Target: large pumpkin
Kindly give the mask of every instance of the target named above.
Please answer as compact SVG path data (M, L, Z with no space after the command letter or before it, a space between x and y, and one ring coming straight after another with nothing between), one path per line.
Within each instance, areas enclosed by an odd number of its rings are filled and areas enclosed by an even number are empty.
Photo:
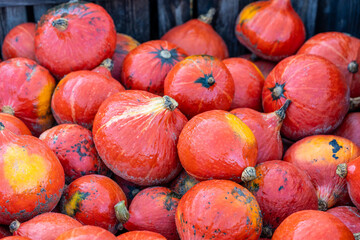
M312 55L308 55L303 54L289 57L280 62L269 75L265 81L262 96L263 107L265 112L272 112L280 108L288 98L293 102L289 107L286 114L281 131L284 136L292 140L297 140L310 135L323 134L329 133L336 129L341 123L345 116L349 108L349 88L342 74L334 64L324 58Z
M118 236L117 239L120 240L166 240L166 238L160 234L154 232L148 231L129 231L131 232L124 233Z
M335 130L333 134L339 136L346 138L352 141L360 147L360 133L359 129L360 125L360 115L359 111L354 113L349 113L345 118L339 127Z
M167 96L161 97L144 91L134 90L129 90L114 95L105 100L101 106L95 118L93 129L94 142L100 156L106 165L117 175L126 180L142 186L155 185L171 181L181 170L181 166L177 156L176 145L181 131L187 121L186 117L178 110L176 101Z
M329 213L335 216L339 219L348 227L350 231L355 234L360 232L360 212L356 207L346 206L337 206L339 207L332 208L327 211Z
M36 58L40 64L48 69L54 75L59 79L70 72L80 70L89 70L94 68L100 64L105 58L111 58L114 53L116 46L116 33L114 23L111 17L104 8L96 4L83 2L72 1L57 6L49 10L42 16L37 25L35 39L35 52Z
M12 115L0 112L0 122L2 122L7 129L18 135L32 135L30 131L26 125L18 118Z
M34 135L38 136L52 125L53 119L50 109L50 105L51 95L55 87L55 80L45 68L39 65L35 61L25 58L14 58L0 63L0 106L1 112L10 114L15 116L24 122Z
M83 226L71 229L63 233L54 240L107 240L117 240L117 238L110 232L100 227L87 225L88 226Z

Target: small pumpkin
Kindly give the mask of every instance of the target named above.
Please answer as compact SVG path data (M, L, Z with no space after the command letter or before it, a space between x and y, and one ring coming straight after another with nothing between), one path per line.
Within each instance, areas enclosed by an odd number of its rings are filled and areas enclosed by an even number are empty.
M345 118L339 127L335 130L333 134L339 136L346 138L350 140L360 147L360 132L358 131L360 124L360 115L359 111L354 113L349 113Z
M185 171L182 171L178 177L171 182L170 187L171 190L181 196L182 196L190 189L198 183L200 182L191 176L184 170Z
M61 234L61 235L56 238L56 240L90 240L88 239L95 240L117 240L117 238L110 232L100 227L87 225L88 226L83 226L71 229Z
M3 42L2 49L2 55L4 60L12 58L21 57L30 59L35 60L35 49L34 44L35 30L36 24L28 22L29 23L23 23L16 26L12 29L9 32L5 37Z
M3 113L0 112L0 122L2 122L7 129L18 135L32 135L30 131L26 125L18 118L12 115Z
M256 65L263 75L265 79L266 79L269 74L276 65L276 62L272 62L267 60L264 60L258 57L254 54L244 54L246 55L241 55L240 57L250 61Z
M120 240L166 240L166 238L160 234L154 232L148 231L129 231L131 232L124 233L118 236L117 239Z
M242 9L236 21L235 33L238 40L253 53L262 58L273 61L278 61L287 57L293 54L298 50L305 40L305 28L301 19L292 7L290 0L271 0L269 1L259 1L251 3Z
M353 234L358 233L360 232L360 212L356 207L346 206L337 206L339 207L332 208L327 211L329 213L333 215L342 221L349 229Z

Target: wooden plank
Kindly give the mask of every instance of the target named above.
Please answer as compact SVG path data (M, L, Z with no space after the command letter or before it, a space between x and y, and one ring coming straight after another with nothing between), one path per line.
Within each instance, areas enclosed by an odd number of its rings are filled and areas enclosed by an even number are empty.
M306 37L309 38L315 34L316 19L318 6L318 0L300 0L302 1L296 0L292 0L292 5L294 9L298 14L301 18L305 26L306 32Z
M43 14L45 14L48 10L57 5L58 4L45 4L41 5L36 5L33 7L35 22L38 22Z

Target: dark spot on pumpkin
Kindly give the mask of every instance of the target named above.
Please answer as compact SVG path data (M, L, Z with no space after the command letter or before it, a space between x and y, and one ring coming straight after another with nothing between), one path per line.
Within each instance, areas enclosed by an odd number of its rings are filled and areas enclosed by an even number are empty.
M174 192L172 192L168 194L167 193L164 204L165 208L165 209L169 211L177 208L179 200L181 197L181 196Z
M333 155L331 156L335 159L337 159L340 157L336 156L336 153L342 148L344 147L340 146L336 140L337 139L334 139L328 143L330 144L328 145L332 146L333 150L332 148Z
M284 189L284 187L285 186L281 185L278 190L278 191L282 191L280 190Z
M15 38L15 42L18 42L19 39L17 35Z

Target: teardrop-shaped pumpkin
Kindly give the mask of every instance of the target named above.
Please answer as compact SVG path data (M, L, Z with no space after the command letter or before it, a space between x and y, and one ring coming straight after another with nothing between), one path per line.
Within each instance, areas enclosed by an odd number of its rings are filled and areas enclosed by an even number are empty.
M238 40L253 53L262 58L273 61L278 61L293 54L298 50L305 40L305 28L301 19L291 6L291 0L271 0L269 1L259 1L251 3L242 9L236 21L235 33Z
M178 110L176 101L167 96L161 97L144 91L136 90L129 90L113 95L104 101L95 117L93 129L94 142L100 156L106 165L117 175L126 180L142 186L156 185L168 182L178 175L181 170L181 166L177 156L176 145L181 131L187 121L186 117Z
M88 226L83 226L71 229L65 232L55 239L58 240L109 240L117 240L117 238L110 232L100 227L87 225Z
M93 69L101 63L105 58L111 58L114 53L116 46L116 32L114 23L111 17L104 8L99 5L92 3L73 1L62 4L50 9L42 16L37 25L35 39L35 52L36 58L40 64L48 69L54 75L60 80L65 75L73 71Z
M154 232L148 231L129 231L131 232L124 233L118 236L117 239L120 240L166 240L166 238L160 234Z
M234 81L229 71L224 63L218 59L210 56L203 55L199 56L189 56L184 60L175 65L165 78L164 93L173 98L179 103L179 108L184 114L190 118L200 113L211 110L228 110L232 103L234 95L235 89Z
M186 171L182 171L178 177L171 182L170 187L171 190L181 196L182 196L190 189L198 183L200 182L195 178L189 175Z
M360 146L360 133L359 129L360 125L360 115L359 111L354 113L349 113L345 118L341 124L335 131L333 134L339 136L346 138L350 140L359 146Z
M9 130L18 135L32 135L30 131L26 125L18 118L12 115L3 113L0 112L0 122L2 122L4 124L5 128Z
M127 89L142 90L163 96L164 88L164 80L169 71L173 68L175 64L181 61L187 57L187 55L185 51L174 44L164 40L154 40L143 43L127 54L123 62L121 81Z
M208 55L216 57L222 60L229 57L229 53L226 44L219 34L212 28L211 24L213 16L215 13L215 9L211 8L206 15L201 15L198 19L194 19L190 20L183 24L170 29L167 33L163 35L161 39L171 42L175 44L183 49L190 55Z
M319 209L324 211L335 205L339 198L347 192L342 191L345 187L346 181L338 176L336 174L337 165L341 163L347 163L360 155L360 150L354 143L347 139L341 137L330 135L315 135L302 139L291 146L284 155L284 161L292 163L299 168L305 171L310 177L312 182L315 187L319 201Z
M340 206L338 207L332 208L327 211L329 213L335 216L343 222L349 229L353 234L358 233L360 232L360 212L356 207L346 206Z
M263 75L265 79L266 79L269 74L276 65L276 62L272 62L267 60L264 60L258 57L254 54L244 54L246 55L241 55L240 57L250 61L256 65Z
M346 114L349 108L349 88L342 74L334 64L327 60L318 56L301 54L289 57L280 62L273 70L265 80L262 96L262 101L264 112L272 112L280 108L284 103L289 98L292 102L287 111L281 130L283 136L292 140L297 140L310 135L323 134L330 133L340 125Z

